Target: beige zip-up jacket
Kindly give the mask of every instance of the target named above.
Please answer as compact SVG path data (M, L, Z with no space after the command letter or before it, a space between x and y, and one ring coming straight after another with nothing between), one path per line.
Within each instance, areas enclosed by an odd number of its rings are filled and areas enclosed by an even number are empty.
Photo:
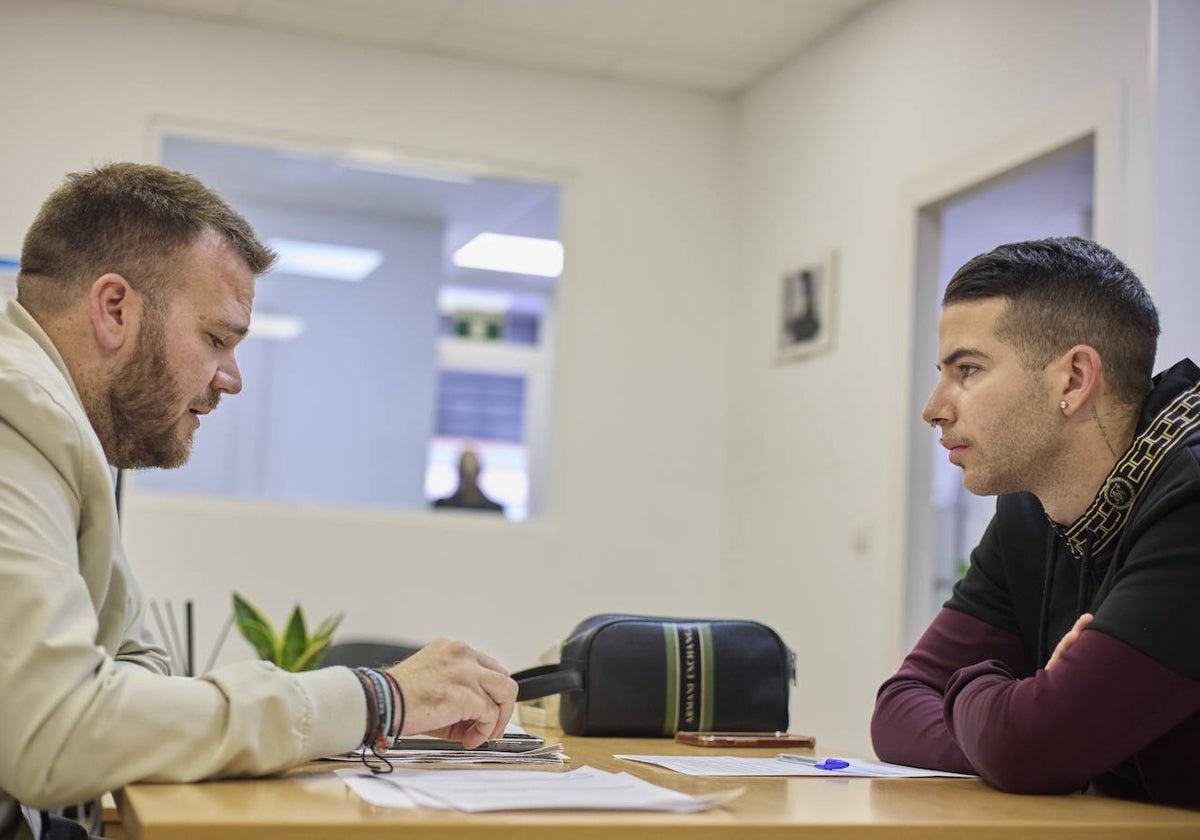
M190 781L208 777L269 774L313 758L354 749L361 741L366 719L365 699L358 678L347 668L330 668L293 675L260 660L235 663L196 678L169 677L165 654L145 630L144 603L121 546L111 471L63 360L48 337L24 308L12 300L0 315L0 840L30 837L22 809L51 809L86 801L136 780Z

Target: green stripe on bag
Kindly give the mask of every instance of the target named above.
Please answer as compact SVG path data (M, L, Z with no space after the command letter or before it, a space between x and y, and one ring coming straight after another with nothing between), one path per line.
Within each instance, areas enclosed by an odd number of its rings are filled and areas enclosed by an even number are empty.
M705 731L712 731L715 712L715 659L713 651L712 626L706 623L699 625L702 669L702 693L700 723L700 730Z
M663 627L665 646L665 661L666 693L663 728L663 735L669 737L674 735L678 724L678 677L679 659L677 629L675 624L664 622Z

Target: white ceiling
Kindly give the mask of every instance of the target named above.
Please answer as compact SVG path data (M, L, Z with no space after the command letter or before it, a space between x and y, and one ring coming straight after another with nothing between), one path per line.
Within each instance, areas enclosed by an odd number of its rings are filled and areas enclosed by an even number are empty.
M881 0L90 0L101 3L370 44L581 74L665 85L723 95L734 95L799 53L856 14Z
M94 3L135 8L176 16L302 33L344 41L457 56L498 63L655 84L725 96L735 95L862 10L883 0L89 0ZM293 149L250 148L177 136L165 141L163 163L196 174L237 205L245 201L289 208L297 217L316 212L436 220L444 226L447 267L450 251L481 230L554 238L558 235L558 189L552 185L510 182L479 177L429 181L420 176ZM448 267L446 282L545 290L548 283L540 278L517 278Z

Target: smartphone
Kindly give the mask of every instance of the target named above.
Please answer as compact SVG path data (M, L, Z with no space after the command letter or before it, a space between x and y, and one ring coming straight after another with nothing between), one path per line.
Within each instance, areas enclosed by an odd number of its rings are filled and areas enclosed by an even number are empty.
M545 742L542 738L526 734L508 733L500 738L487 741L472 750L476 751L507 752L523 752L542 748ZM392 749L399 750L464 750L463 742L423 736L399 736L393 740Z
M680 731L675 734L675 742L707 747L815 747L815 737L784 732L714 732Z

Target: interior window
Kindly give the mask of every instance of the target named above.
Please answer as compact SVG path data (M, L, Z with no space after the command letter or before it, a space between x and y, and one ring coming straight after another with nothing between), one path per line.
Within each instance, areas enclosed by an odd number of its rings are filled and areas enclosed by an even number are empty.
M16 257L0 256L0 304L4 303L7 299L16 297L16 276L19 263Z
M377 149L336 155L167 135L162 143L162 164L194 174L223 195L281 255L276 266L258 281L251 333L237 352L245 389L204 419L188 465L175 471L142 471L133 478L139 491L175 492L317 504L424 509L457 490L462 454L469 451L479 463L478 485L513 521L540 514L548 457L555 296L563 258L559 236L559 190L556 185L477 175L419 163ZM480 245L490 238L502 246L497 258Z

